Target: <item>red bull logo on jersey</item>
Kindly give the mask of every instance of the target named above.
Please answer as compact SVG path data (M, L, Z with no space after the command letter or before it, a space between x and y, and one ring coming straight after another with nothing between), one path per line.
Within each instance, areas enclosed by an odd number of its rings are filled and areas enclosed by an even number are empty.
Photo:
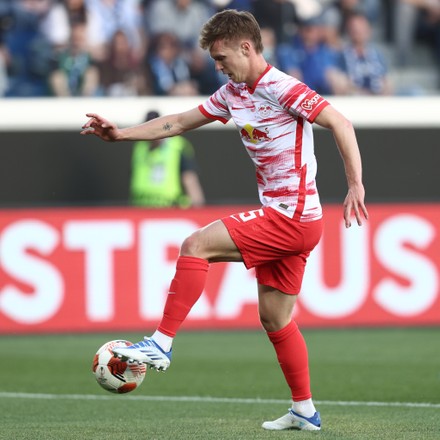
M263 130L258 129L253 127L249 124L246 124L240 131L241 136L243 140L246 140L250 142L255 144L259 142L272 140L273 139L269 136L269 132L267 128Z
M313 109L314 105L318 103L321 97L319 94L317 94L311 99L306 99L302 102L301 106L304 110L309 111Z
M266 104L260 104L257 108L257 112L260 117L263 118L268 118L272 116L274 112L273 108L270 105Z

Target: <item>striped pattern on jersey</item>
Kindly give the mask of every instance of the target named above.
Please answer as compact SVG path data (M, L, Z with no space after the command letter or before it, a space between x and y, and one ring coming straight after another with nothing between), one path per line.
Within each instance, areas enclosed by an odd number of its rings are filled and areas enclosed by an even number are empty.
M312 123L316 117L329 103L317 93L298 80L269 65L251 89L244 83L238 84L230 81L214 93L199 109L205 116L225 123L232 118L239 131L244 145L256 168L256 176L260 200L263 205L272 207L290 217L305 221L315 220L323 216L315 180L317 168L312 129Z

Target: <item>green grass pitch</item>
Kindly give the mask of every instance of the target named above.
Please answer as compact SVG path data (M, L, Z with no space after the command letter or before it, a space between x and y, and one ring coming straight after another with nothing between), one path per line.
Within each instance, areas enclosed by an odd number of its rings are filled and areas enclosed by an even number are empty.
M268 432L261 428L261 422L284 415L290 403L288 390L275 359L273 349L262 331L226 332L183 332L176 338L172 366L165 374L149 370L141 387L128 395L115 395L100 389L91 372L91 364L94 353L105 341L120 338L136 341L143 335L119 332L111 334L0 336L2 358L0 362L0 439L14 440L91 439L115 440L134 439L162 440L195 439L242 440L308 438L340 440L363 439L440 440L440 328L411 329L371 329L307 330L303 332L308 343L314 399L322 417L323 427L320 432Z

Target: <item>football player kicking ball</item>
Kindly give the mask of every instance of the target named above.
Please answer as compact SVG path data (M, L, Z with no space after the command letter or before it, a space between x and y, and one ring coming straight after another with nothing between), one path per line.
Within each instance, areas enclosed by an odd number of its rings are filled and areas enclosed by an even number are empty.
M307 258L320 239L322 226L322 212L315 181L316 172L312 128L313 122L331 130L345 166L348 190L344 203L345 227L351 226L350 219L353 213L359 226L368 215L364 202L360 153L352 124L323 98L303 83L267 64L262 54L263 48L258 24L251 13L226 10L214 15L201 29L200 46L210 52L216 68L229 77L229 81L198 107L188 111L158 118L142 124L122 129L97 114L89 113L81 134L97 136L107 141L153 140L180 134L217 120L226 124L231 117L240 131L243 143L255 165L258 189L262 207L253 211L236 214L216 221L197 231L183 241L177 262L175 275L171 283L162 319L153 335L130 347L113 349L115 354L123 359L145 363L158 370L165 370L170 366L172 342L182 323L202 293L210 263L219 262L243 262L247 268L255 268L258 284L259 314L261 322L275 350L279 363L291 392L293 403L287 414L273 421L263 422L263 428L271 430L297 429L306 430L320 430L321 422L311 397L307 348L303 337L292 317L293 308L300 289Z

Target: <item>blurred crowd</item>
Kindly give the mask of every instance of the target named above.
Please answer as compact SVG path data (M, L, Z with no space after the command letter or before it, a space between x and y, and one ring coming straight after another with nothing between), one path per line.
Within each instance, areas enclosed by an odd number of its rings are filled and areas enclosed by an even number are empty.
M384 95L397 94L389 75L389 64L405 69L409 62L412 47L416 41L428 47L432 56L432 65L438 69L440 62L440 0L173 0L0 0L0 96L12 97L83 96L186 96L211 94L227 80L214 67L212 59L197 46L200 29L213 13L226 8L252 11L262 28L265 58L273 65L305 82L312 88L324 95ZM385 41L393 48L393 60L378 42Z

